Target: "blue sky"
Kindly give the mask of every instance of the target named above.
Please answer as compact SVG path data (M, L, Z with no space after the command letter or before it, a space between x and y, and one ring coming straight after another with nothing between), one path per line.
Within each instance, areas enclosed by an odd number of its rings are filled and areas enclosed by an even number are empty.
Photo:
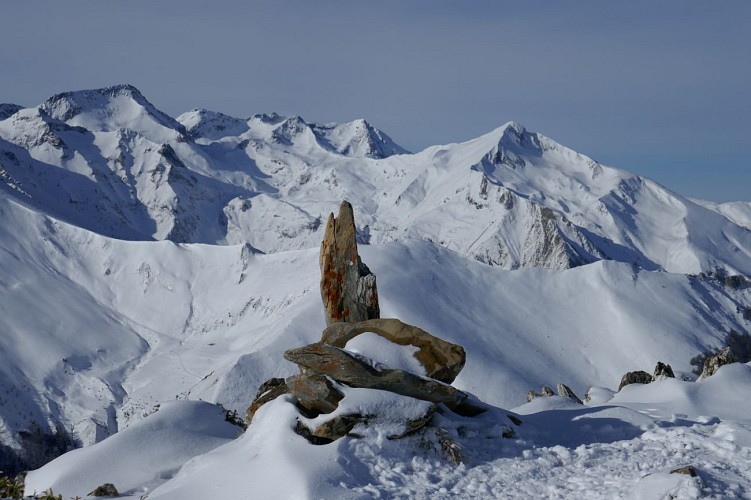
M434 144L467 141L511 119L609 165L646 175L682 194L716 201L751 200L751 162L747 151L751 141L751 2L744 0L715 2L686 0L638 1L378 1L170 1L8 1L0 3L3 28L0 32L0 101L34 106L56 92L132 82L158 107L174 116L197 106L241 116L274 111L318 122L343 121L364 117L413 152Z

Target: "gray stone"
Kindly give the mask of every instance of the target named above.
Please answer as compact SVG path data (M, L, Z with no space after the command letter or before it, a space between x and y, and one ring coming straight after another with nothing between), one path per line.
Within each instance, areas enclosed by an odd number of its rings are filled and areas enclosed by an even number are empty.
M662 362L658 361L654 371L654 380L669 378L675 378L675 376L671 366Z
M708 357L705 361L703 366L703 370L700 378L703 379L715 374L720 367L731 363L736 362L736 357L733 351L730 347L726 347L721 352L716 355Z
M335 347L344 348L349 341L362 333L371 332L399 345L410 345L420 348L414 355L425 369L428 377L447 383L451 383L461 371L466 361L466 355L464 349L460 346L443 340L417 327L392 318L374 319L352 324L339 322L331 324L323 331L322 342Z
M111 483L106 483L99 486L94 490L86 496L103 497L115 497L119 496L119 493L115 486Z
M569 398L575 401L580 404L583 404L582 400L566 385L560 382L557 386L557 391L559 396Z
M285 359L312 371L353 387L379 389L410 397L435 403L442 403L457 414L471 416L484 412L484 409L470 402L467 394L449 385L432 379L421 377L403 370L384 368L376 369L370 364L368 359L326 344L317 343L299 348L289 350L284 353Z
M691 465L679 468L670 471L670 474L683 474L688 475L691 477L697 477L697 473L695 468Z
M654 377L650 374L644 371L634 371L627 373L623 376L617 391L619 391L627 385L634 384L632 383L646 384L650 383L654 381Z
M535 391L534 390L530 390L527 395L527 401L529 402L533 401L536 397L540 397L542 396Z
M320 256L321 278L320 286L327 325L337 322L355 323L380 317L376 280L375 276L361 260L357 250L356 231L352 206L345 200L340 206L338 217L334 217L333 212L329 217L321 246Z
M321 414L333 412L338 406L339 401L345 396L336 389L331 381L325 376L313 373L306 373L290 377L285 381L291 394L296 397L298 407L308 418L312 418Z
M554 395L553 389L548 386L543 386L541 390L541 396L549 397Z

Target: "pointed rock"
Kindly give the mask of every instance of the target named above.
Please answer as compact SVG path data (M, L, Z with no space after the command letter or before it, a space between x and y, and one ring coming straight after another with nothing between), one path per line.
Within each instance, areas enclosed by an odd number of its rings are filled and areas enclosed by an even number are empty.
M321 277L321 290L327 325L337 322L357 323L365 320L379 318L380 314L375 276L361 260L358 253L356 239L356 231L352 206L349 202L345 201L341 204L337 218L330 214L322 242L320 255Z
M662 362L658 361L654 371L654 379L656 380L668 378L675 378L675 376L671 366Z
M583 404L582 400L566 385L562 383L557 383L557 391L559 396L569 398L575 401L580 404Z

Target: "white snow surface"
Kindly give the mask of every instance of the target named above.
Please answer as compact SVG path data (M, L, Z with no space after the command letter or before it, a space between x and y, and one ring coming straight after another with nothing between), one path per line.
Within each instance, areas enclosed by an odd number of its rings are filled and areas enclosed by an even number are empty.
M272 114L242 119L198 109L174 119L157 110L132 86L56 95L37 108L4 107L0 124L0 457L28 446L27 436L64 432L80 447L28 475L27 494L51 487L65 497L83 496L103 482L113 482L126 497L171 498L751 498L751 366L736 362L706 380L693 382L691 357L722 347L728 332L749 333L751 312L751 234L746 203L718 204L691 201L649 180L599 164L513 122L472 141L408 153L366 122L320 125ZM441 407L428 431L390 441L407 420L425 414L427 403L376 391L346 388L337 414L352 411L375 414L372 425L355 428L361 436L315 447L292 431L298 422L312 426L326 418L304 419L286 395L262 407L240 438L215 402L242 415L263 380L297 374L297 366L283 360L284 350L318 341L325 324L320 297L318 251L325 218L346 198L354 204L362 259L377 276L382 317L395 317L464 347L468 361L453 385L490 405L479 417L460 417ZM348 342L347 348L385 365L423 374L410 347L393 345L370 333ZM624 372L651 369L658 360L671 364L679 378L615 391ZM560 382L592 398L585 406L557 396L526 401L527 391ZM456 442L465 460L458 466L441 453L441 439ZM668 472L687 464L696 467L698 478Z

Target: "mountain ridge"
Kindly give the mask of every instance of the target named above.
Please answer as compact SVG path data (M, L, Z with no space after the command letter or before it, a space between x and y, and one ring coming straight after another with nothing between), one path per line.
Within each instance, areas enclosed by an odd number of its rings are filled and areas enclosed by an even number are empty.
M751 231L718 210L710 210L641 177L599 163L513 121L475 139L409 153L363 119L344 124L307 124L302 118L260 113L245 120L197 108L174 119L157 110L134 86L122 85L95 90L56 94L37 108L19 109L0 123L0 145L9 160L0 163L6 181L41 202L35 206L73 223L110 236L138 240L158 239L215 244L247 243L266 253L316 245L326 210L318 200L350 199L362 216L359 231L365 242L385 242L409 237L432 241L487 263L509 269L524 267L568 268L603 259L623 260L648 268L702 273L721 266L731 272L751 275ZM73 208L50 203L45 193L62 189L56 198L68 197ZM122 200L131 200L124 233L115 229L122 221ZM671 227L669 235L658 236L642 227ZM60 182L61 171L73 171L84 178ZM694 233L698 225L715 229L709 238ZM270 222L276 212L289 214L283 221ZM97 221L85 220L91 212L99 213Z

